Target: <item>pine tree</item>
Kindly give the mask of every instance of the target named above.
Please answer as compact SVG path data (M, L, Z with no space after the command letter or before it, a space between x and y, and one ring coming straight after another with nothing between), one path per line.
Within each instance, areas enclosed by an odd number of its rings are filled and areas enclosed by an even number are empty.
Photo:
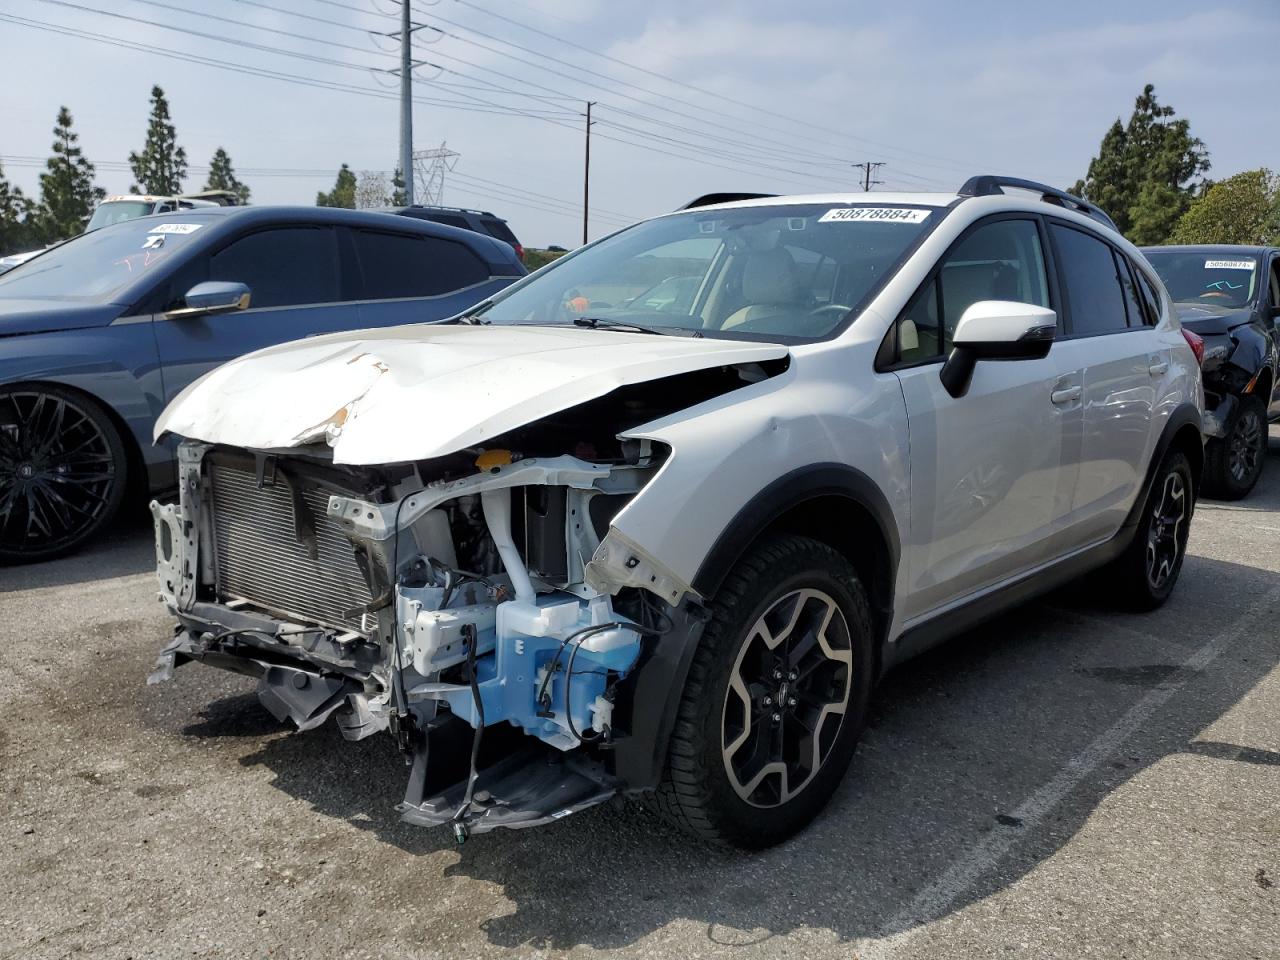
M23 194L22 189L12 186L4 177L0 166L0 256L26 251L38 245L32 220L33 203Z
M210 171L204 189L209 190L222 190L233 191L237 196L241 204L247 204L250 196L250 188L237 179L229 156L223 148L219 147L210 162Z
M1127 126L1116 120L1103 138L1098 155L1090 163L1086 179L1077 183L1072 191L1098 204L1112 216L1122 233L1138 244L1157 244L1166 240L1196 193L1195 180L1210 168L1209 156L1201 139L1191 136L1188 120L1175 117L1174 108L1159 103L1152 84L1146 85L1138 98Z
M59 111L54 130L53 154L46 163L47 172L40 174L41 204L35 216L41 242L53 242L65 239L82 232L96 202L105 196L105 191L93 185L94 167L84 156L78 144L78 135L72 131L72 115L64 105Z
M185 151L176 144L176 130L170 119L169 106L161 88L157 84L151 91L151 114L145 144L141 153L130 152L129 163L137 183L130 188L131 192L167 196L180 193L182 180L188 170Z
M339 170L333 190L327 193L317 192L316 206L352 208L356 208L356 197L357 177L344 162Z
M405 180L400 167L396 166L391 183L393 188L390 199L390 205L395 206L404 206L407 202L407 196L405 186Z

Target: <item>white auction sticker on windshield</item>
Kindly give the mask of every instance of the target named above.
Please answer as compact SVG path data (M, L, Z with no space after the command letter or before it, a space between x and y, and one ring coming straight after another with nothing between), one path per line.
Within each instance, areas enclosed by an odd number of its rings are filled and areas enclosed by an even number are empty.
M929 217L932 211L918 208L896 207L878 207L859 206L832 209L821 216L818 222L877 222L920 223Z
M183 223L165 223L153 227L149 232L155 234L179 234L184 235L193 233L200 229L203 224Z
M1206 260L1205 265L1205 269L1230 269L1253 270L1257 262L1253 260Z

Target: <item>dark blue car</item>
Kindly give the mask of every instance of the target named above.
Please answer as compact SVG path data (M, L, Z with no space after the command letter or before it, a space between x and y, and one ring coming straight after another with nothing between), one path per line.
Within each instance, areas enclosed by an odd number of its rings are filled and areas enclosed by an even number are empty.
M152 445L152 425L166 404L193 380L220 363L250 351L314 334L443 319L487 298L526 272L511 246L493 238L439 224L378 213L318 208L229 207L182 211L131 220L79 236L0 276L0 563L48 559L77 547L111 520L129 489L159 491L172 486L175 475L172 450Z

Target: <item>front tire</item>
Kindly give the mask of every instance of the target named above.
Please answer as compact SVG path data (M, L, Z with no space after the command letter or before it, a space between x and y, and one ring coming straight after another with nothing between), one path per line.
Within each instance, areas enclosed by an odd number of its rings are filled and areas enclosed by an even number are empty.
M1226 436L1211 439L1206 446L1206 461L1204 475L1205 490L1208 495L1223 500L1238 500L1248 495L1261 477L1265 463L1268 447L1268 425L1265 406L1257 396L1244 395L1238 398L1238 406L1228 426Z
M127 454L119 433L100 406L85 396L53 385L0 388L0 564L44 561L69 553L103 529L118 513L127 484Z
M874 630L867 597L851 564L831 547L806 537L786 536L755 547L736 566L711 604L712 617L701 638L678 710L663 781L654 799L660 813L685 831L712 842L756 849L782 842L808 824L829 800L849 765L862 726L872 686Z

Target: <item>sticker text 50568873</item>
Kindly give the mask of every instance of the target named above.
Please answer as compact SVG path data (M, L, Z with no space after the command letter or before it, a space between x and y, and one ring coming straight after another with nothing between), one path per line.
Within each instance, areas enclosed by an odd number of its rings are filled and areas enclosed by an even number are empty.
M819 222L865 222L920 223L927 219L931 212L925 209L902 207L880 207L856 206L829 210L819 218Z

